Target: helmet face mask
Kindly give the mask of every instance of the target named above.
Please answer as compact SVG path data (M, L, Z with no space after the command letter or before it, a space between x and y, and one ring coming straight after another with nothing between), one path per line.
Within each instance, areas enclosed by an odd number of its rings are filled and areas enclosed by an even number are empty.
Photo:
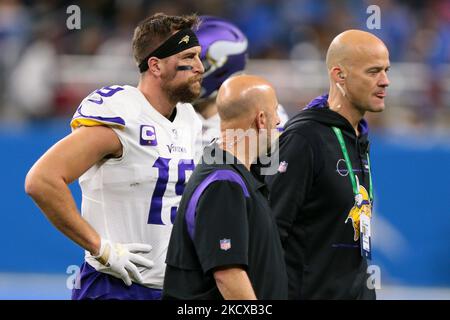
M244 34L233 24L220 18L209 16L202 16L200 25L196 33L202 48L201 57L205 70L202 83L202 89L199 99L205 99L214 97L222 83L232 75L243 72L246 64L248 52L248 41Z

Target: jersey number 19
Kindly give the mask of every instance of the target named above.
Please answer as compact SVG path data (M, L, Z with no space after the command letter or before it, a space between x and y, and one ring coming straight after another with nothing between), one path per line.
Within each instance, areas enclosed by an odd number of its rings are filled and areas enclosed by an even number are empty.
M154 163L153 167L158 169L158 177L151 201L148 220L148 224L164 225L162 217L162 203L164 194L166 191L167 185L169 178L169 164L172 159L160 157ZM186 178L186 171L189 170L193 171L195 166L193 159L181 159L178 163L178 180L175 186L175 194L181 196L184 191ZM170 215L171 223L173 224L176 215L177 207L171 207Z

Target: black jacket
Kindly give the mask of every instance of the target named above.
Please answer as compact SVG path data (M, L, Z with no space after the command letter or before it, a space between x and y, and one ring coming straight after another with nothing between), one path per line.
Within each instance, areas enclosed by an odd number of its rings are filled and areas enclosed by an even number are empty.
M355 241L355 232L352 221L347 218L355 202L352 186L338 140L331 127L335 126L341 129L353 167L361 185L369 192L369 177L366 154L368 150L367 125L364 119L360 124L360 133L358 137L350 123L342 116L328 108L326 95L316 99L304 110L300 112L286 124L284 133L280 137L280 172L266 178L270 191L269 200L278 225L286 260L288 275L290 299L375 299L375 291L368 289L366 282L368 277L366 259L361 256L359 240Z

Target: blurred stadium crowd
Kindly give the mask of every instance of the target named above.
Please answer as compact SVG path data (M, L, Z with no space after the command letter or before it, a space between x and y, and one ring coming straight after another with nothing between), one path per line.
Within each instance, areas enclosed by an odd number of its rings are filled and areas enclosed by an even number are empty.
M387 112L386 119L377 124L383 127L398 124L399 115L411 128L450 128L450 0L412 1L391 0L375 1L348 0L344 1L285 0L245 0L237 1L203 0L152 1L134 0L62 1L0 0L0 119L6 121L24 121L59 116L66 117L71 115L82 98L97 87L114 83L115 79L105 82L101 79L94 87L92 80L87 87L82 85L64 72L71 68L75 69L74 60L66 57L91 58L108 55L109 68L117 67L114 57L123 57L132 70L131 39L135 25L145 17L156 12L171 14L192 13L215 15L227 18L236 23L248 35L250 46L250 60L263 59L258 65L269 65L274 70L282 70L273 61L317 61L322 63L328 46L333 37L345 29L354 28L367 30L366 21L369 15L366 11L369 5L376 4L381 8L381 30L369 30L384 40L390 50L393 74L402 70L395 79L400 79L391 86L400 98L391 100L387 107L398 112ZM326 88L327 83L323 81L312 92L299 90L293 93L299 96L295 101L284 101L290 113ZM77 4L81 9L81 30L70 30L65 26L68 15L65 10L72 4ZM326 76L324 67L315 71ZM285 74L288 82L291 75Z

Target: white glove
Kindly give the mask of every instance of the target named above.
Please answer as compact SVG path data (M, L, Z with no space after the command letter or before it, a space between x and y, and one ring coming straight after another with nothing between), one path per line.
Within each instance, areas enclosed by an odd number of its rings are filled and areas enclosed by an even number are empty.
M132 282L130 275L139 283L143 283L143 279L136 265L152 268L154 264L154 262L135 253L148 253L152 250L152 246L147 244L134 243L126 244L114 243L105 239L101 239L101 245L99 255L93 257L102 264L106 266L119 275L126 285L130 286Z

